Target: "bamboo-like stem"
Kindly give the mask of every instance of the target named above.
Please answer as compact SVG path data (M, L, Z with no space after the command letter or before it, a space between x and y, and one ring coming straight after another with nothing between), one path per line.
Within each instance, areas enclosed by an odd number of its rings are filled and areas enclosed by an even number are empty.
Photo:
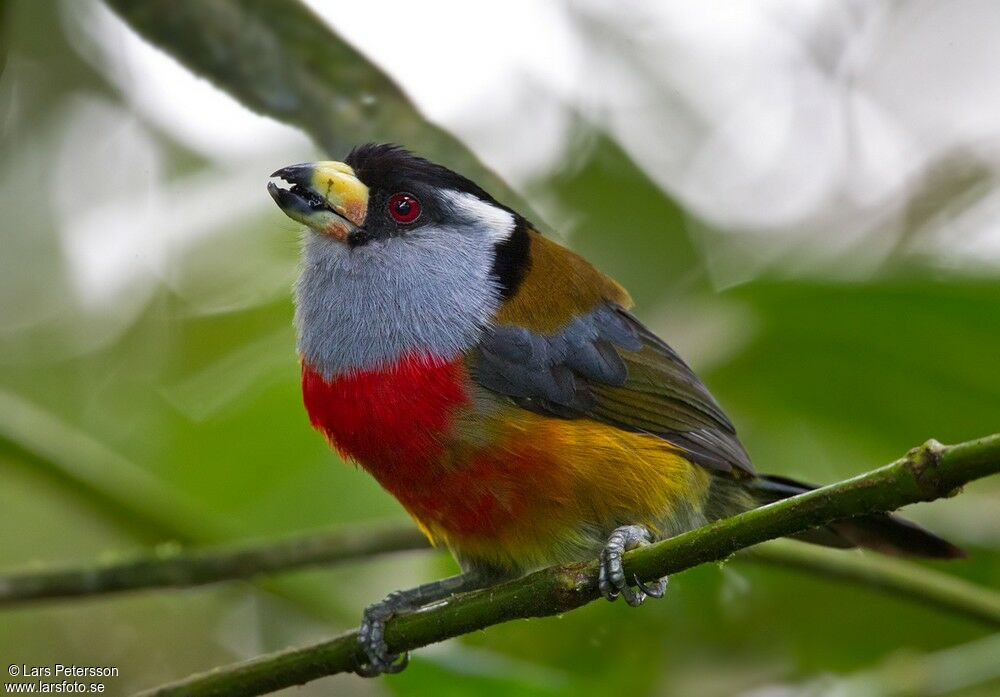
M908 504L950 496L968 482L1000 471L1000 435L946 447L933 441L911 451L903 459L857 477L731 517L624 555L627 574L650 580L708 562L724 559L741 549L848 517L894 510ZM550 567L497 586L452 597L449 603L389 621L385 635L390 653L410 650L511 620L554 615L576 609L600 597L597 587L597 562ZM354 631L315 645L278 652L195 676L151 690L147 695L186 695L239 696L263 694L332 674L354 670L364 659Z

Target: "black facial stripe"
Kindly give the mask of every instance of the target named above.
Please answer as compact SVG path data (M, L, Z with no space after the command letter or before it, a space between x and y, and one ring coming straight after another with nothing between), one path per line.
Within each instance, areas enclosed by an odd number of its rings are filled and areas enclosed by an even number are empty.
M519 215L515 215L515 228L509 237L494 246L495 254L491 270L491 274L499 283L501 290L501 300L506 300L513 297L530 267L530 241L528 230L531 226L529 222Z

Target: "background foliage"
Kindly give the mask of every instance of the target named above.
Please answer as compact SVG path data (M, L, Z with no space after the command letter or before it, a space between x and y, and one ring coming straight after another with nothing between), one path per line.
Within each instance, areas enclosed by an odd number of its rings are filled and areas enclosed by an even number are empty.
M0 197L3 249L0 259L0 565L82 561L160 544L210 542L406 516L364 473L341 463L309 428L300 403L288 289L297 259L296 231L279 213L266 207L263 185L272 168L311 156L307 147L272 164L235 159L232 169L222 169L143 117L86 52L75 13L53 2L0 4L6 65L0 80ZM726 288L713 280L719 250L754 243L698 218L653 182L606 130L580 115L559 163L528 181L524 193L559 236L632 289L641 315L695 365L732 417L759 468L824 483L889 460L931 436L950 443L996 431L1000 420L1000 284L990 267L943 266L901 245L878 265L804 271L793 254ZM378 681L341 676L304 687L297 694L593 694L996 694L1000 683L971 669L990 639L971 621L787 571L733 563L680 575L665 600L633 613L612 605L591 606L562 618L513 624L419 653L407 673ZM123 694L242 657L328 635L355 624L363 605L391 590L450 571L450 559L417 552L338 569L300 572L265 582L2 610L0 657L16 663L118 665L123 676L108 687ZM1000 583L1000 490L993 481L976 484L962 498L909 512L971 549L971 558L942 568L988 586ZM84 291L73 257L95 229L129 215L130 206L153 212L121 238L94 247L98 258L149 245L157 251L152 271L113 291ZM377 134L423 149L413 107L394 107L391 84L375 105L377 127L323 138L333 148ZM961 207L984 178L967 176L909 192L911 209ZM456 142L440 133L424 149L452 165L476 167ZM330 89L351 88L366 59L350 50L336 59L351 70L329 70ZM900 237L938 224L914 213ZM204 230L181 243L171 234L189 222Z

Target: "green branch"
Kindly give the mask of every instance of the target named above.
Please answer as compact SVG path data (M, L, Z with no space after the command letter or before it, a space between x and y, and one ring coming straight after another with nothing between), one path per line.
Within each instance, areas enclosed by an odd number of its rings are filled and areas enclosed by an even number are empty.
M624 555L627 572L648 580L679 572L706 562L722 560L741 549L848 517L894 510L908 504L950 496L968 482L1000 471L1000 434L948 447L932 441L896 462L860 476L717 522ZM390 653L410 650L511 620L555 615L573 610L599 598L596 580L598 563L593 562L551 567L494 587L453 597L447 604L395 619L386 626L386 639ZM354 631L319 644L275 653L201 674L152 690L149 695L259 695L329 675L354 670L363 660Z
M177 545L163 545L154 553L80 567L14 572L0 575L0 606L50 599L100 595L141 589L194 586L325 564L331 564L393 552L426 548L426 539L413 527L366 527L362 530L347 529L254 542L187 550Z
M160 545L154 552L75 567L24 570L0 574L0 607L47 600L76 598L169 587L182 588L366 559L388 553L429 549L426 538L412 525L340 529L257 541L189 549L173 544ZM793 569L827 578L834 578L966 616L994 628L1000 628L1000 593L909 561L868 554L853 554L780 540L740 551L734 558L738 561Z

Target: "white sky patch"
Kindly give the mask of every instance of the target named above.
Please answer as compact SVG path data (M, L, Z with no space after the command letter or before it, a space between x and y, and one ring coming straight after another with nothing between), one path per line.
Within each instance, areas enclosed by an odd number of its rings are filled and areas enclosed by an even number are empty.
M468 141L481 158L515 184L548 170L562 155L569 118L566 108L590 83L580 43L563 4L530 0L510 0L506 2L460 2L432 0L415 5L398 1L344 2L337 0L305 0L307 4L349 42L389 73L426 116ZM406 143L411 149L419 151L419 143Z
M204 79L194 74L171 57L143 40L101 2L71 0L62 4L64 22L73 27L67 34L83 57L93 64L123 93L133 108L148 120L186 146L211 159L231 164L235 160L253 159L267 152L278 154L311 149L310 140L300 130L254 113Z
M85 308L99 308L120 297L136 310L143 303L149 292L123 294L124 289L134 290L132 282L158 272L165 240L155 232L154 212L160 192L161 164L159 153L148 132L134 115L114 104L94 98L80 97L71 102L63 120L61 145L56 151L53 192L70 278L76 289L78 299ZM95 176L95 162L100 162L100 176Z

